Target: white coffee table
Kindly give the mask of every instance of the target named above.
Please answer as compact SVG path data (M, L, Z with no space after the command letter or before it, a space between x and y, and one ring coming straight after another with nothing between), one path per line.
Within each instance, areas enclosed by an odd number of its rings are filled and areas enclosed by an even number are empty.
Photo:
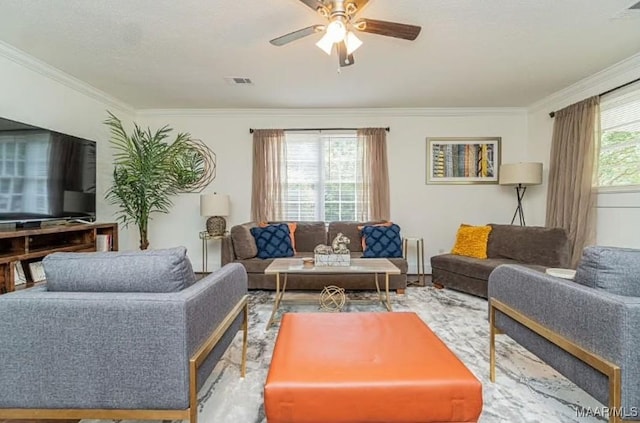
M390 275L396 275L401 273L398 267L385 258L352 258L350 266L304 266L302 262L302 258L277 258L263 271L267 275L276 275L276 294L272 313L267 324L267 331L274 322L276 314L284 295L286 288L288 274L343 274L347 273L362 274L374 274L374 280L379 299L382 305L384 305L388 311L392 311L389 288L389 281ZM383 296L380 288L378 274L385 274L385 295ZM281 275L284 275L283 281L281 285Z

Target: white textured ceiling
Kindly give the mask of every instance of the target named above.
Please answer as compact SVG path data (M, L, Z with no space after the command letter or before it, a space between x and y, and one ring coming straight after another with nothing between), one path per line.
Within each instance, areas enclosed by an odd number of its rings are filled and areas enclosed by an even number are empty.
M7 43L137 108L314 108L371 107L480 107L525 106L640 51L640 11L633 17L615 17L635 2L631 0L371 0L359 16L423 26L421 35L414 42L358 32L364 44L355 54L355 65L339 69L335 53L331 58L313 45L322 34L315 34L281 47L272 46L268 40L298 29L325 21L299 0L0 0L0 40ZM254 81L250 86L230 86L223 77L248 77Z

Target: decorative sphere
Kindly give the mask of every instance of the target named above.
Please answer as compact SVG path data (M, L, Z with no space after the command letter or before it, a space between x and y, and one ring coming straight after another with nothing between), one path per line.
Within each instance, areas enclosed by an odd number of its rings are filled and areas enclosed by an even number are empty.
M337 312L341 311L344 306L346 302L346 297L344 288L339 287L334 285L325 286L320 295L320 305L321 309L326 311Z

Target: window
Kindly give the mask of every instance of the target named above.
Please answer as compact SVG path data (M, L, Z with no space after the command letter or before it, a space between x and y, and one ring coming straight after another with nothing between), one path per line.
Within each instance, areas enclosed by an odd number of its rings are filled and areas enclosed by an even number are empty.
M0 213L15 213L24 212L40 214L48 214L48 203L47 186L49 163L40 158L49 156L48 150L50 145L49 135L43 132L25 131L11 131L0 135ZM28 161L29 166L25 166Z
M386 148L386 128L360 128L354 131L314 133L285 131L281 129L255 129L253 135L253 175L251 209L251 216L253 221L292 220L308 221L313 220L327 221L336 220L388 220L390 215L388 170Z
M362 168L363 152L355 131L347 133L286 133L286 178L282 182L285 220L300 221L354 221L360 219L367 206L363 196L363 183Z
M640 190L640 84L635 84L606 96L601 99L601 132L598 171L598 187L614 187L637 186Z

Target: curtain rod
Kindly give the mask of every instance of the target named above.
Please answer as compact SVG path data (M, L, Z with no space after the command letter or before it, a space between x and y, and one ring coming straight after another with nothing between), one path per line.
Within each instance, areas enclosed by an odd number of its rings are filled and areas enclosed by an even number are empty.
M325 131L346 130L357 130L361 128L290 128L282 130L286 132L291 131ZM385 127L387 128L383 128L386 132L390 132L390 127ZM254 129L250 127L249 132L250 134L254 133Z
M638 78L621 85L608 90L601 93L597 96L601 97L608 94L623 88L640 81L640 78ZM550 118L554 118L555 115L555 111L553 111L549 113Z

